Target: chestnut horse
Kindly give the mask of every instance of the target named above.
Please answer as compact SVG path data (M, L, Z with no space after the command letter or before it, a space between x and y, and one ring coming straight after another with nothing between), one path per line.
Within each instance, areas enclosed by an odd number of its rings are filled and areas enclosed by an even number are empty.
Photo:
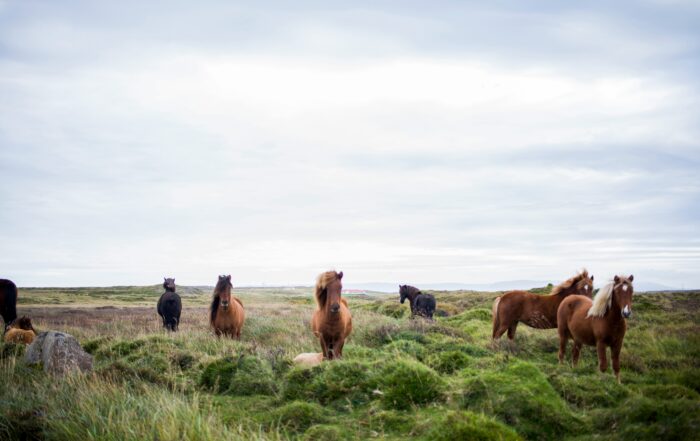
M543 296L524 291L510 291L495 299L492 310L493 320L493 328L492 339L499 339L507 329L509 339L514 340L517 324L521 322L531 327L541 329L557 328L557 310L563 299L572 294L592 295L594 276L589 276L586 269L567 280L554 288L550 295Z
M345 340L352 331L352 318L346 300L341 297L343 272L330 271L322 273L318 276L315 288L315 297L317 304L317 309L312 316L312 330L319 339L322 348L323 358L329 360L342 358L342 351Z
M30 318L24 316L14 320L8 325L4 338L5 343L21 343L27 345L32 343L37 334L36 330L34 329Z
M4 329L8 330L9 324L17 318L16 308L17 294L17 287L12 281L5 279L0 279L0 316L2 316L4 323Z
M596 346L597 350L600 372L606 372L608 365L606 354L607 346L611 348L613 370L618 382L620 382L620 366L619 357L626 329L626 319L630 317L632 312L633 274L628 277L615 276L613 281L601 289L592 301L588 298L583 296L570 296L561 303L558 310L558 330L560 341L559 362L562 363L565 355L568 339L573 337L574 343L572 354L573 365L577 365L582 345Z
M244 309L241 301L231 294L232 285L231 280L231 275L224 276L220 275L216 286L214 290L213 298L210 309L210 324L218 338L223 335L233 338L234 336L239 339L245 318Z

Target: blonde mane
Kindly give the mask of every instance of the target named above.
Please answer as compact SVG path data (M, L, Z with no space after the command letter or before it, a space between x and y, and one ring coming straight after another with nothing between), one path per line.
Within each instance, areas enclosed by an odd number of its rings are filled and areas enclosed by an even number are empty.
M611 305L612 301L612 295L614 286L614 282L610 282L598 291L593 300L593 303L588 312L586 317L603 317Z
M323 308L323 302L325 301L325 297L322 292L326 289L329 284L338 279L338 274L336 271L332 270L320 274L317 279L315 287L315 296L317 307L319 310Z
M587 317L603 317L612 304L613 293L616 285L615 281L613 280L598 291L593 300L593 303L587 314ZM619 280L617 284L629 283L629 277L620 275L618 275Z
M588 278L588 271L584 268L580 273L570 278L554 288L551 292L551 295L557 295L571 288L578 283L583 280Z

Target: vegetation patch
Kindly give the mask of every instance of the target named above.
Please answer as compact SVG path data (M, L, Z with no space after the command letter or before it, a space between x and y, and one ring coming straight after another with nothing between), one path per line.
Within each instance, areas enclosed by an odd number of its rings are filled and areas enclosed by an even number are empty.
M200 386L208 390L218 393L243 396L250 395L271 395L275 389L272 370L269 365L257 357L249 355L241 355L237 357L228 356L207 364L200 377Z
M272 412L272 418L278 425L294 432L304 431L309 427L315 424L324 423L327 419L327 410L323 407L316 403L312 403L299 401L293 401L278 408Z
M467 380L463 391L462 402L463 407L470 410L495 415L504 423L517 428L518 432L528 439L551 439L559 437L563 434L579 434L586 431L582 421L575 416L547 380L544 374L532 364L518 361L509 365L501 370L485 372L481 375Z
M378 383L382 401L387 407L397 409L407 409L414 405L420 405L440 400L444 389L445 383L436 372L419 362L409 359L399 359L384 366L378 378Z
M467 411L450 411L442 420L434 422L432 429L427 432L423 439L428 440L443 441L462 440L485 441L494 441L521 440L522 438L512 429L497 421L482 414L478 414Z

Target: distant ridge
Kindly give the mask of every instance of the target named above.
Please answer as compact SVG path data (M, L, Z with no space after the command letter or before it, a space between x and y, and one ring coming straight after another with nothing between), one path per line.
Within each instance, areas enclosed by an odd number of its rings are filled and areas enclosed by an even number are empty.
M503 281L485 284L455 283L424 283L426 284L414 283L413 285L421 289L443 291L463 290L486 291L503 291L519 289L526 290L543 287L551 283L554 285L562 281L511 280L513 281ZM374 283L343 283L345 289L373 291L391 293L398 292L398 287L399 283L393 283L378 282ZM650 281L648 282L635 280L634 286L636 291L640 292L657 291L670 291L679 290L682 288L673 287ZM596 281L596 288L603 286L602 282ZM412 284L411 281L401 281L401 284Z

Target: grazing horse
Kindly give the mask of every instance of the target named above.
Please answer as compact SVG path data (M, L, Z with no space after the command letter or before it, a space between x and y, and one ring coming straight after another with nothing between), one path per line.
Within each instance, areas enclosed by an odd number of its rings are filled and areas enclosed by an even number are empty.
M550 295L543 296L519 290L508 292L495 299L492 310L493 320L493 328L492 339L499 339L507 329L509 339L514 340L517 324L521 322L531 327L541 329L557 328L557 310L561 302L569 295L576 294L588 296L592 294L594 277L585 270L567 280L554 288Z
M218 338L223 335L233 338L240 339L240 335L245 318L244 308L241 301L231 294L232 285L231 280L231 275L224 276L220 275L216 286L214 290L213 298L210 309L210 324Z
M317 308L312 317L312 330L319 339L322 348L323 358L329 360L342 358L342 351L345 340L352 331L352 318L346 300L341 297L343 272L329 271L323 273L318 276L315 288L315 297L317 304Z
M32 327L31 319L25 316L14 320L8 325L4 338L5 343L21 343L27 345L32 343L37 334L36 330Z
M5 279L0 279L0 316L2 316L4 323L4 329L7 330L9 324L17 318L16 308L17 294L17 287L12 281Z
M176 288L174 278L164 278L163 286L165 291L161 296L157 304L157 310L162 319L165 328L171 331L177 331L178 329L182 307L180 296L175 292Z
M436 305L436 301L434 295L423 293L418 289L412 286L406 285L399 285L400 303L403 304L408 297L411 309L411 317L418 315L432 320Z
M561 303L558 310L558 330L560 341L559 362L562 363L565 355L568 339L573 337L574 343L572 354L573 365L577 365L582 345L596 346L600 372L606 372L608 365L606 354L607 346L611 348L613 370L618 382L620 382L620 366L619 357L626 329L626 319L632 315L633 274L628 277L616 276L612 282L600 289L592 301L588 297L580 296L570 296Z

